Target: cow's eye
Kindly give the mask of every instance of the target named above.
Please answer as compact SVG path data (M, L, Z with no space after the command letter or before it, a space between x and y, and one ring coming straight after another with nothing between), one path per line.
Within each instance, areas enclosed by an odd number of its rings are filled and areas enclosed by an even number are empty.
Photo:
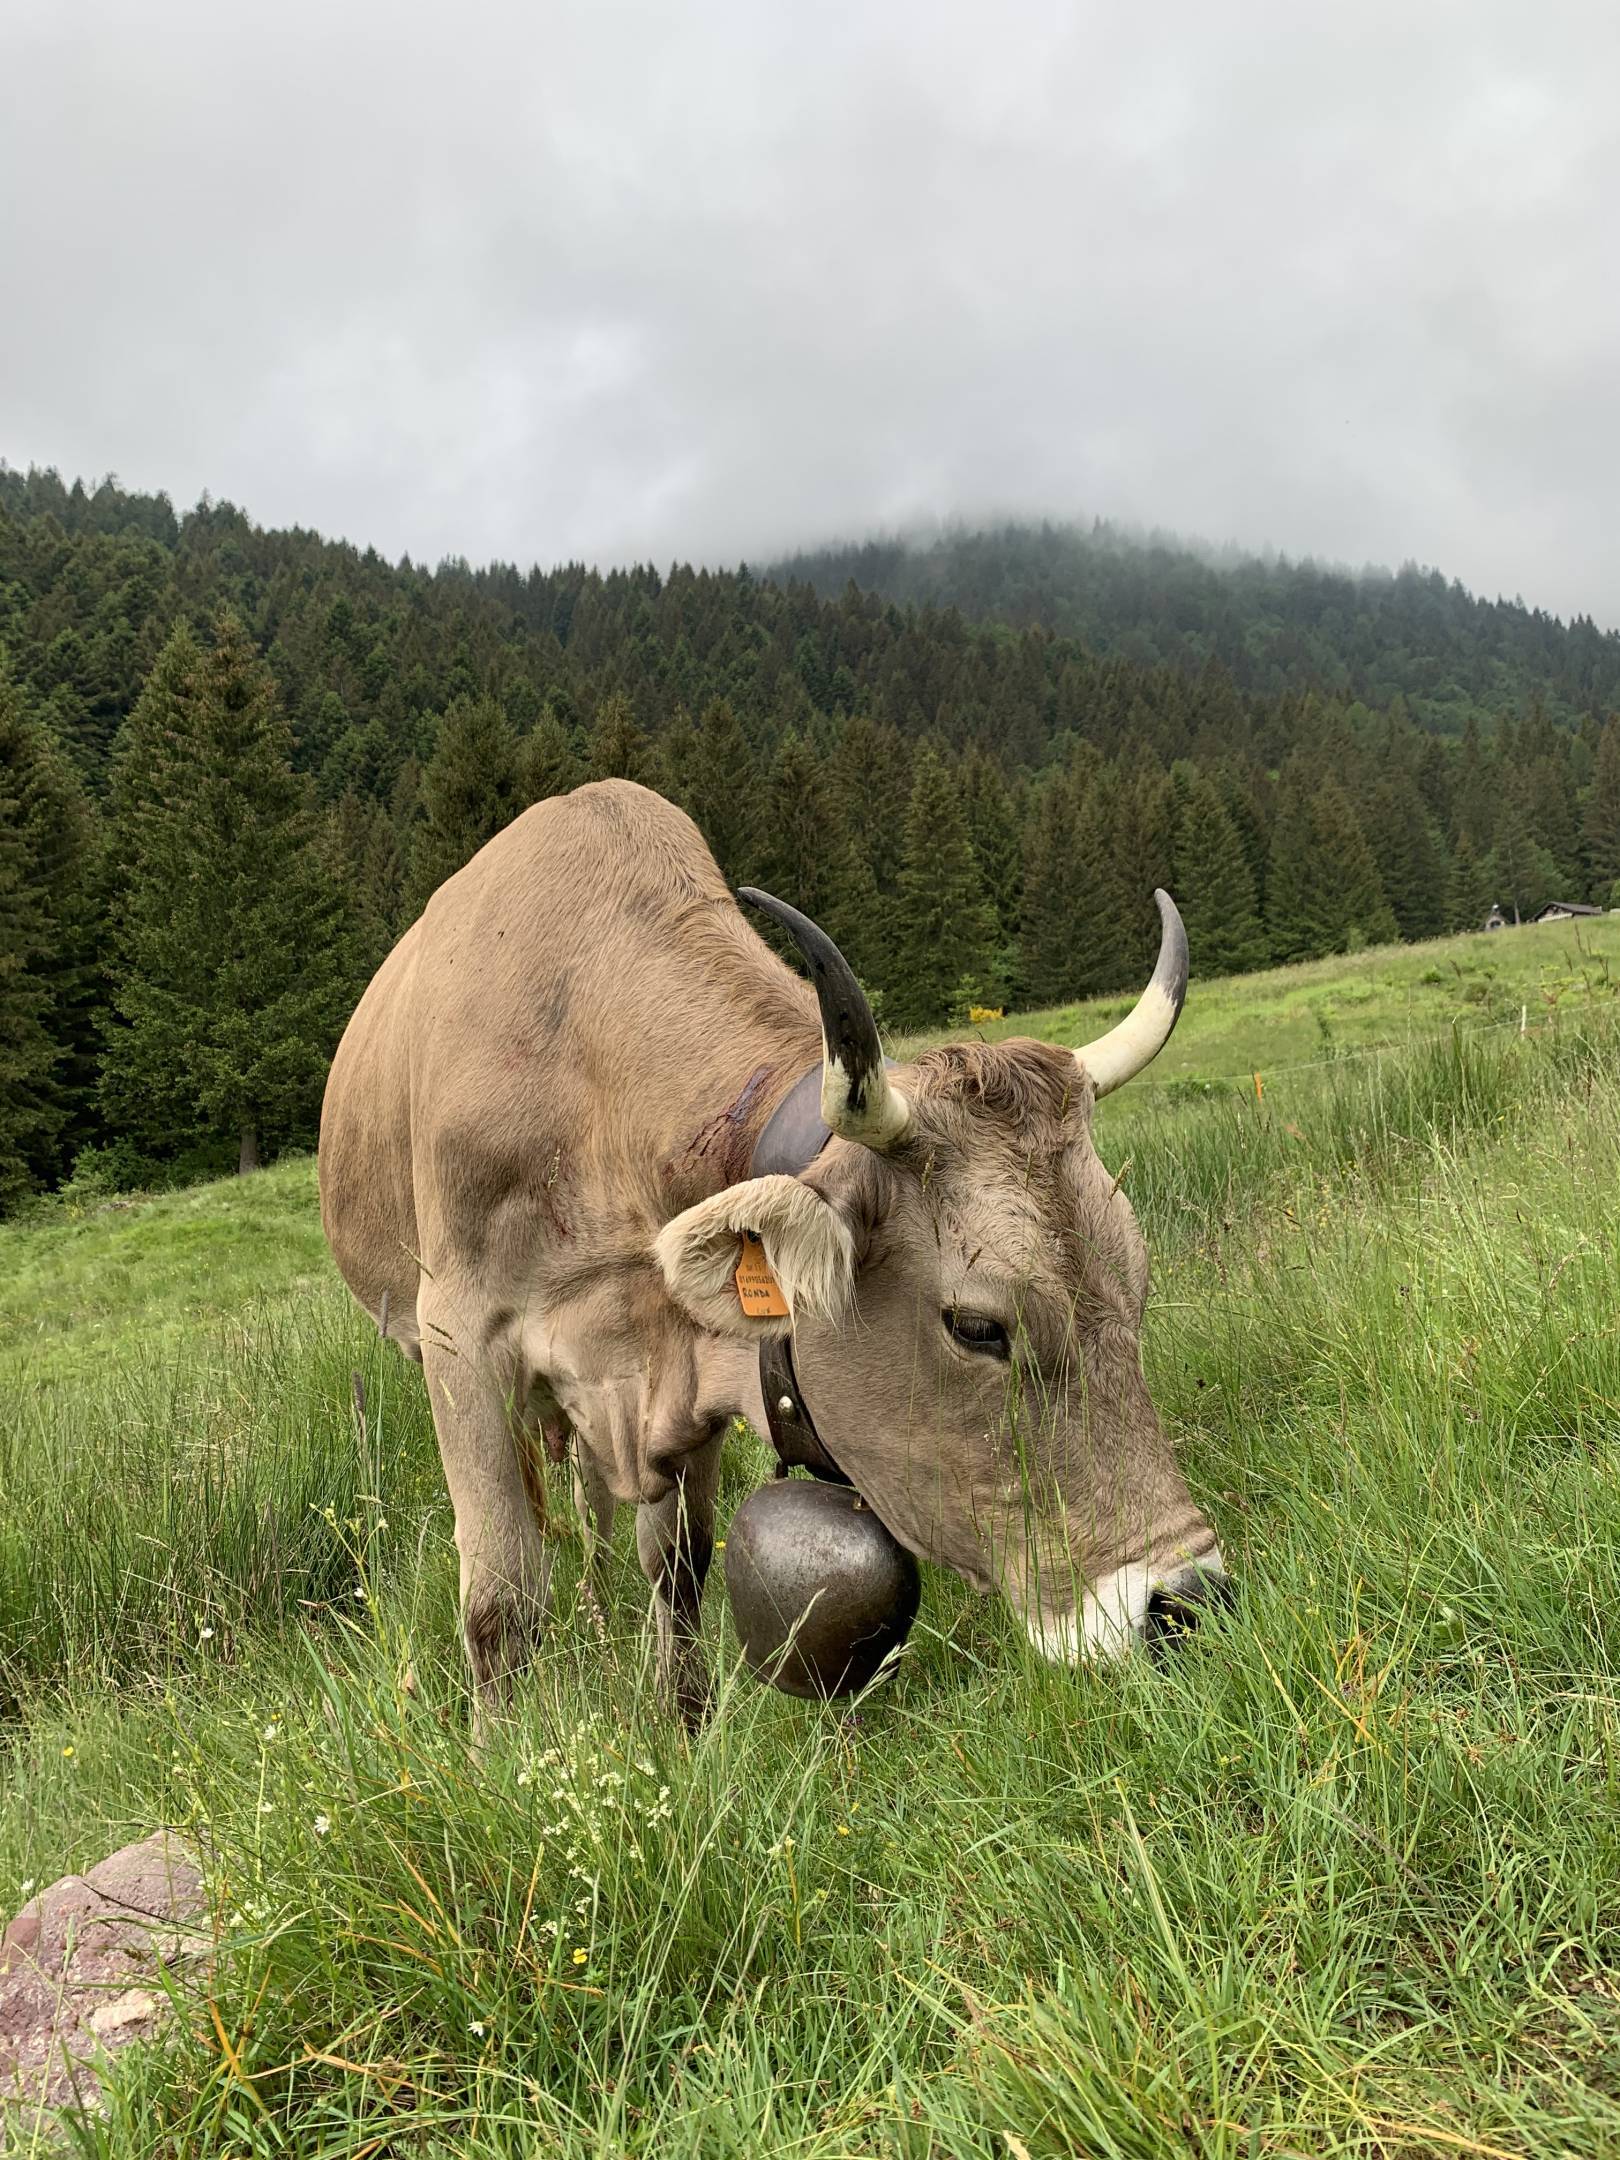
M942 1313L943 1322L955 1341L968 1349L1005 1359L1010 1356L1009 1334L1002 1323L985 1315L949 1308Z

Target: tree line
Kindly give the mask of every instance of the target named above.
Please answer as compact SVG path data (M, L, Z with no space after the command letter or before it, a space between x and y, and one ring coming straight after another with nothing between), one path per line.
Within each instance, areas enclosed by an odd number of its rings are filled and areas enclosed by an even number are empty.
M1561 721L1620 704L1620 637L1581 615L1568 623L1519 599L1484 600L1437 570L1409 564L1395 572L1194 547L1165 535L1135 536L1100 521L1090 527L1047 523L952 531L929 541L886 540L801 553L769 568L771 578L836 594L849 581L904 605L960 608L969 617L1044 627L1081 640L1094 652L1194 668L1216 658L1244 692L1271 694L1309 689L1381 706L1400 696L1422 726L1457 734L1470 714L1488 721L1498 709L1540 699Z
M1308 691L1246 696L1228 671L1102 659L1074 640L897 606L851 586L834 599L734 572L424 570L298 532L265 533L228 505L176 516L162 498L0 475L0 1205L68 1177L111 1186L236 1164L312 1138L329 1051L366 979L438 884L527 806L595 777L630 776L689 809L731 881L763 884L816 916L845 949L895 1031L961 1022L972 1008L1031 1006L1138 987L1157 943L1152 886L1177 894L1200 976L1479 925L1493 901L1528 914L1549 898L1609 898L1620 878L1620 720L1593 707L1566 726L1538 699L1446 738L1418 726L1400 697L1382 708Z

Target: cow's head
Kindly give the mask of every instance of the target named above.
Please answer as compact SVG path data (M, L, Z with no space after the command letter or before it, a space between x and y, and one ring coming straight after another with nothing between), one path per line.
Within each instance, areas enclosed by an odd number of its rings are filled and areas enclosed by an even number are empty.
M1162 945L1152 982L1127 1020L1078 1053L1029 1040L945 1046L889 1073L866 1000L834 945L805 917L764 895L745 894L788 926L806 954L820 999L824 1041L822 1116L835 1137L801 1177L762 1177L728 1189L670 1222L656 1247L671 1294L705 1328L738 1336L791 1327L800 1391L825 1446L899 1539L982 1589L1001 1587L1044 1654L1063 1659L1111 1653L1186 1624L1225 1584L1216 1537L1190 1497L1141 1375L1139 1338L1148 1281L1147 1250L1130 1206L1092 1147L1092 1104L1141 1070L1172 1032L1186 987L1186 938L1173 903L1161 892ZM733 1280L742 1230L756 1233L791 1308L790 1321L745 1316Z

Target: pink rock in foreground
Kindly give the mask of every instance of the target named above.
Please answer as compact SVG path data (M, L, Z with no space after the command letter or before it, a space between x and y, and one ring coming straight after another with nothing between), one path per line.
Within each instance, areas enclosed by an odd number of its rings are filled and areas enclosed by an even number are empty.
M207 1953L210 1938L197 1927L205 1905L200 1868L179 1839L159 1831L110 1855L83 1875L65 1876L34 1897L0 1934L0 2122L19 2102L30 2111L72 2103L94 2105L98 2094L93 2058L155 2033L169 2007L163 1970Z

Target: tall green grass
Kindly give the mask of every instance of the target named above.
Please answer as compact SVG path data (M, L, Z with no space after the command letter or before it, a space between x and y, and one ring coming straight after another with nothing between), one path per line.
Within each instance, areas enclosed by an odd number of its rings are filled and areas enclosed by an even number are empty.
M129 1342L76 1382L37 1388L7 1419L0 1645L6 1687L0 1899L162 1819L185 1826L206 1851L221 1943L211 2002L187 2000L166 2044L122 2065L85 2147L107 2154L1056 2156L1564 2154L1620 2153L1620 1038L1601 1021L1521 1041L1511 1031L1324 1067L1280 1106L1238 1097L1105 1104L1098 1139L1144 1215L1157 1268L1148 1373L1239 1583L1239 1607L1168 1664L1069 1674L1035 1663L1003 1612L934 1573L898 1678L850 1710L795 1704L736 1674L717 1593L706 1623L722 1683L715 1720L689 1743L653 1704L640 1572L621 1537L601 1615L575 1595L577 1545L557 1494L557 1615L513 1721L476 1760L467 1740L449 1530L418 1378L324 1295L155 1354ZM762 1471L745 1446L727 1469L728 1504Z

